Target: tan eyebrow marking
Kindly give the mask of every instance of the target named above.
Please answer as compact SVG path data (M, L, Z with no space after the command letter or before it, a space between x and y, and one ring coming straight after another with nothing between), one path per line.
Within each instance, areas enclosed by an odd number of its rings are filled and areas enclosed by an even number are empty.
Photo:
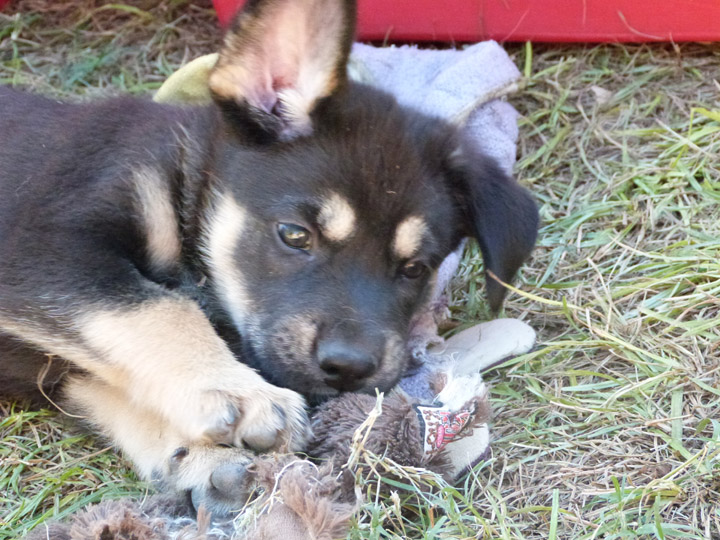
M333 241L341 241L347 238L354 232L356 219L355 211L353 209L345 198L336 193L331 193L327 198L323 200L318 217L318 223L322 230L324 236Z
M412 257L417 251L427 230L427 226L424 219L419 216L411 216L404 219L397 227L393 241L392 247L394 252L398 258L405 259Z

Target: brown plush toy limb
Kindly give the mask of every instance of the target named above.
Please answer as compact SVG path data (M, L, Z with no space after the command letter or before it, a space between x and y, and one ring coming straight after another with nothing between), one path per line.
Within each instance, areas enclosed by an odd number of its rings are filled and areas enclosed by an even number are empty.
M115 500L93 505L74 515L66 522L55 522L37 527L25 540L227 540L234 539L257 540L332 540L346 537L356 505L340 501L341 490L329 466L319 467L307 460L291 456L263 456L256 459L248 472L253 475L260 494L246 510L244 524L239 529L236 520L211 521L211 516L201 508L195 520L190 505L179 499L158 495L150 498L143 504L133 500Z
M308 454L314 457L332 460L334 465L339 466L347 462L351 452L353 439L356 430L366 421L376 405L377 397L363 394L348 394L331 400L320 406L312 417L313 438L308 449ZM414 466L421 466L424 459L419 423L411 400L400 394L391 394L382 402L382 414L375 419L370 437L364 442L364 448L373 453L386 456L399 464Z
M255 505L260 508L260 515L256 521L255 526L248 531L248 540L332 540L346 537L356 505L343 501L342 491L330 464L319 467L309 461L289 456L281 459L272 457L257 460L252 469L259 487L264 491Z
M128 499L105 501L99 504L92 505L75 514L66 522L56 521L40 525L27 536L25 540L171 540L198 540L205 539L204 532L209 523L209 516L199 513L197 519L192 519L189 505L175 497L157 495L151 498L144 504Z

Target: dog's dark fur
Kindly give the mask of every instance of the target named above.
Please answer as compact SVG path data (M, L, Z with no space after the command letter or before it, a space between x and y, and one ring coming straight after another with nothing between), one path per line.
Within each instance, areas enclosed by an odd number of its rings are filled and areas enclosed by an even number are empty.
M528 193L444 122L403 109L387 94L346 80L345 71L354 22L354 3L348 0L251 0L227 38L209 82L216 105L198 108L165 106L131 98L71 105L0 88L0 391L27 394L36 388L40 370L45 391L61 386L67 401L133 458L142 474L162 479L179 489L191 489L210 505L226 496L218 487L247 463L244 445L257 449L301 447L306 437L305 416L299 394L319 400L345 390L389 389L408 364L404 343L412 317L427 299L438 265L467 235L478 239L487 268L504 280L511 279L534 245L538 213ZM491 308L498 309L505 290L491 279L487 289Z

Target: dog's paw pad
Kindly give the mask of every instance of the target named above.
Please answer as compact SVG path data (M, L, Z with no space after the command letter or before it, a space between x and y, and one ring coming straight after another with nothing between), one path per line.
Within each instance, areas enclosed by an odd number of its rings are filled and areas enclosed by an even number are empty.
M188 493L193 506L197 511L202 507L217 518L226 517L233 512L241 509L246 502L251 486L250 476L248 469L253 459L252 454L239 448L215 446L191 446L177 448L170 456L168 462L168 482L179 492Z
M232 463L227 463L219 466L211 472L208 484L196 486L190 490L190 496L193 507L198 510L202 507L206 509L217 518L224 517L241 508L246 501L248 494L247 467L243 464Z
M210 484L217 492L232 499L242 496L245 492L243 488L247 473L247 467L243 464L230 463L221 465L214 470L210 477Z

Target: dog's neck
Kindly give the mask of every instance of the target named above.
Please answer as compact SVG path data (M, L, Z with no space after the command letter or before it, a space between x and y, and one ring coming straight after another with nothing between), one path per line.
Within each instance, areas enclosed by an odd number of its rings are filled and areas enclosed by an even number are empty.
M218 139L227 137L227 128L220 112L214 105L176 108L177 115L173 133L175 152L174 168L166 171L178 217L182 244L180 260L176 275L168 276L168 284L195 300L199 304L216 328L224 330L224 338L231 344L235 344L238 352L241 347L236 329L224 307L220 303L211 279L212 272L205 254L211 224L207 222L207 218L214 215L224 189L222 182L213 172L213 166Z

